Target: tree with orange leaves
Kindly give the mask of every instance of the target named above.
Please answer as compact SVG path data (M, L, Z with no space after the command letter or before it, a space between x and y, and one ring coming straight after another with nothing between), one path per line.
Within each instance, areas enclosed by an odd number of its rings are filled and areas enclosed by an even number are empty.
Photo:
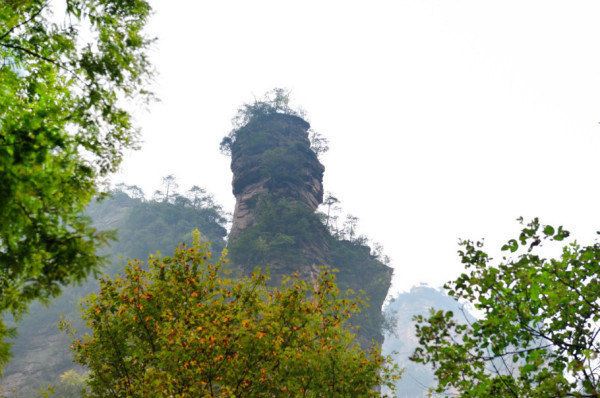
M235 279L225 276L222 267L226 260L225 252L213 265L208 244L202 242L197 231L191 246L179 246L172 257L149 257L147 271L137 259L129 263L123 276L102 280L99 293L88 297L83 315L92 333L74 340L72 347L77 361L89 369L89 396L166 397L259 397L292 396L314 397L329 396L380 396L375 387L390 384L400 373L374 348L367 352L362 350L345 322L358 310L359 302L339 293L332 271L324 269L313 285L295 277L288 278L279 288L268 288L266 274L257 271L248 277Z

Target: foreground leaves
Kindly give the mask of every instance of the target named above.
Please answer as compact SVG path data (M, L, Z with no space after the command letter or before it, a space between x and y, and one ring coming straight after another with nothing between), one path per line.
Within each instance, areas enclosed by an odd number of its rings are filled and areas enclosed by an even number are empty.
M135 146L137 134L126 106L132 99L149 99L144 89L151 71L145 54L151 41L142 34L151 9L145 0L12 0L0 2L0 313L20 316L33 299L46 300L58 294L64 285L81 280L97 268L101 261L95 250L110 237L95 231L81 213L97 192L100 179L118 167L125 149ZM0 366L8 360L8 345L0 340ZM0 325L0 339L7 336L4 325Z
M130 262L123 277L102 280L99 294L88 297L84 317L93 332L72 343L76 360L90 369L89 380L92 396L146 397L151 396L195 397L352 396L379 396L374 387L390 383L399 373L389 366L376 348L365 353L354 340L354 335L343 326L350 316L358 310L357 302L340 296L331 272L324 269L313 285L294 277L287 279L279 289L267 288L265 274L258 272L247 278L233 280L221 275L224 258L211 265L208 244L200 242L197 232L191 247L180 246L172 257L150 257L146 271L138 260Z
M417 335L420 343L412 358L416 362L433 364L438 382L435 391L468 397L598 397L600 393L600 252L600 244L582 246L576 243L566 244L557 258L544 258L539 253L544 242L557 244L569 236L568 231L550 226L544 226L536 219L524 227L518 238L511 240L501 248L507 255L494 265L489 255L481 249L482 244L465 240L459 253L467 271L454 281L447 284L448 294L462 302L470 302L483 317L475 322L458 322L451 312L433 311L429 317L417 316Z

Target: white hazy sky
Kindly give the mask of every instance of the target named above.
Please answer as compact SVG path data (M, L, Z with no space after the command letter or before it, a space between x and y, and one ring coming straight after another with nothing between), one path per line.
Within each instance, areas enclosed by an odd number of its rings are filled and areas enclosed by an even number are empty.
M325 157L325 188L341 198L345 210L361 218L361 231L383 244L395 267L393 291L405 290L422 281L437 287L462 271L456 254L458 237L485 238L488 244L496 246L519 231L515 218L539 216L545 222L567 225L581 240L589 240L600 227L599 213L600 129L600 3L596 1L379 0L361 1L226 1L156 1L151 31L159 38L152 58L159 74L154 88L162 101L137 115L144 141L142 150L129 155L115 181L140 185L149 193L158 186L161 175L176 174L183 189L195 184L204 185L229 210L233 209L229 160L218 152L218 142L231 128L230 120L238 106L274 87L291 88L294 102L306 109L312 126L330 139L332 149Z

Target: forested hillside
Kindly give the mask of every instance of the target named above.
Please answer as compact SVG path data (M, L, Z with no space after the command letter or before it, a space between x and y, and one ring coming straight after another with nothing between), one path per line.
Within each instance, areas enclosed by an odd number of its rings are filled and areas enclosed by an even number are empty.
M116 240L103 250L107 260L103 272L110 275L120 272L129 257L145 259L149 253L160 252L170 254L179 242L190 242L192 231L196 228L202 231L203 239L213 242L212 248L215 253L221 252L225 244L226 230L224 226L226 221L223 212L201 188L195 187L185 196L171 194L167 190L156 192L152 200L146 200L138 188L122 186L105 199L93 202L86 212L92 220L95 228L116 231ZM58 383L60 375L76 366L71 362L70 339L58 329L57 325L62 316L71 321L76 328L82 329L79 306L80 300L86 295L98 289L97 279L90 278L84 284L65 288L64 293L46 306L36 304L18 325L18 336L13 340L12 359L6 368L2 386L7 394L19 397L31 397L40 386Z

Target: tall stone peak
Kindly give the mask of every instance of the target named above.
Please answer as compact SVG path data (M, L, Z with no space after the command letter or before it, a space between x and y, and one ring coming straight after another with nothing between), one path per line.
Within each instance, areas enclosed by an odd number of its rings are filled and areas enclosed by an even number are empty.
M267 116L254 118L236 132L236 138L231 147L231 167L233 174L233 190L236 200L230 239L236 239L242 231L253 224L254 219L252 210L258 197L266 194L272 197L290 199L303 204L314 212L323 201L323 179L324 167L310 147L309 134L310 124L301 118L293 115L275 113Z
M310 124L296 115L272 112L267 114L254 115L242 126L227 137L231 156L231 167L233 174L233 192L236 198L233 223L228 242L233 266L243 272L251 272L256 266L269 267L272 283L277 284L284 275L296 273L308 281L317 277L320 265L338 269L337 279L339 287L343 290L364 291L370 305L351 322L360 328L358 333L360 342L366 347L374 341L380 345L383 341L382 331L383 317L381 309L391 283L392 270L374 255L364 241L342 238L332 233L316 209L323 201L323 175L325 169L312 149L309 138Z

